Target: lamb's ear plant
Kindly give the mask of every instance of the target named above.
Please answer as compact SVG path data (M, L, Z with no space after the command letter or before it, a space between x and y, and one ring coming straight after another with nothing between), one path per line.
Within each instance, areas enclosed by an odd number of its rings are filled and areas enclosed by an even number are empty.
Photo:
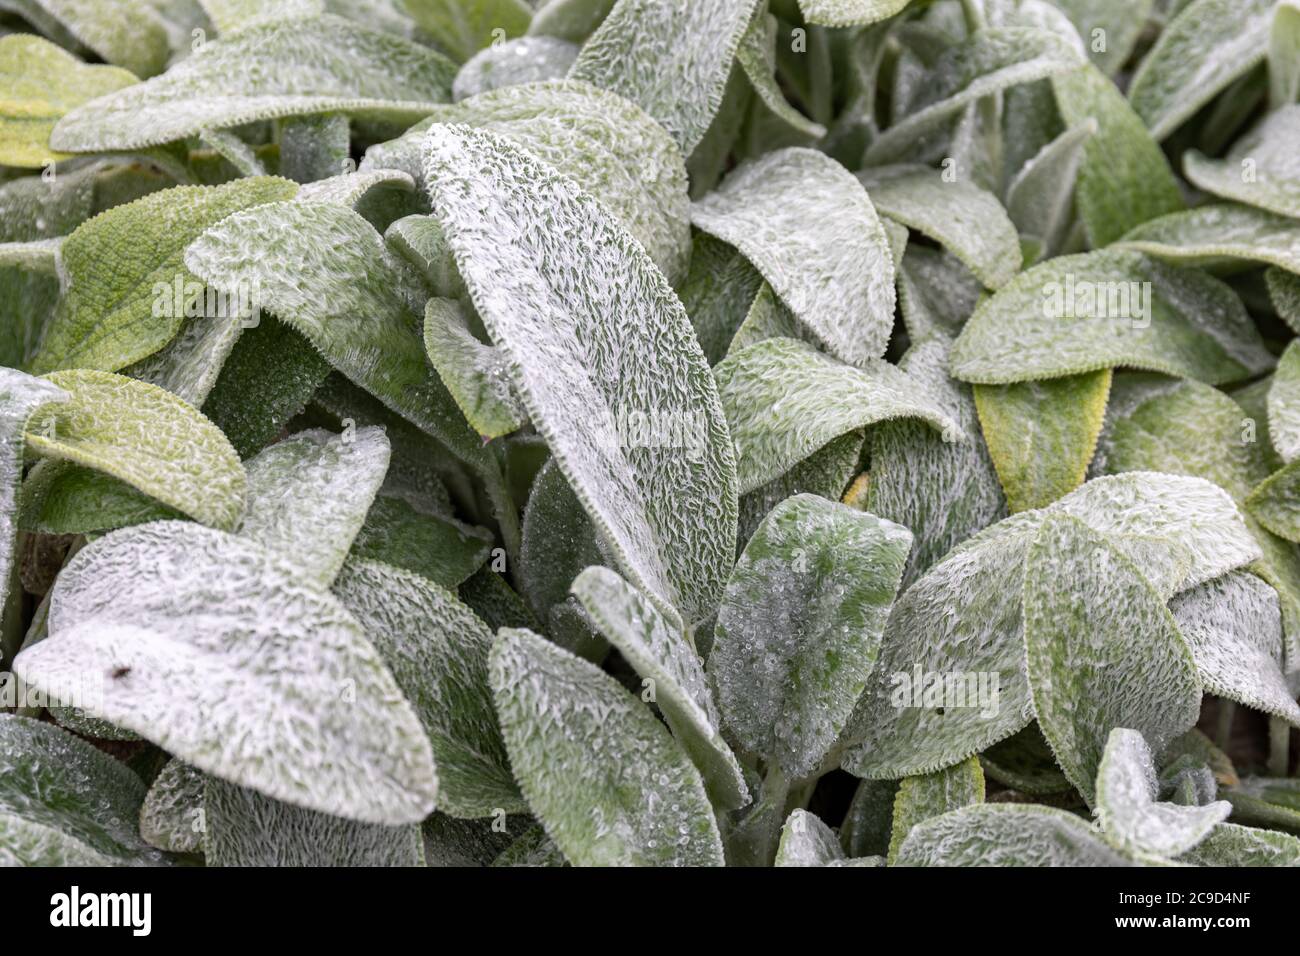
M544 0L205 0L187 4L21 0L0 11L0 864L514 866L1300 866L1300 784L1288 745L1300 716L1300 8L1294 0Z

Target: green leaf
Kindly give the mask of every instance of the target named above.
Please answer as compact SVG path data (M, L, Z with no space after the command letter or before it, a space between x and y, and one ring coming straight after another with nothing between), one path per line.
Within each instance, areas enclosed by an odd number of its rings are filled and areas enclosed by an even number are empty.
M1140 368L1217 384L1253 377L1270 368L1273 363L1238 297L1223 283L1207 275L1157 261L1133 250L1105 250L1053 259L1024 272L978 307L953 346L952 371L957 378L979 384L994 385L1061 377L1116 366Z
M1040 382L1026 382L1009 385L975 385L974 396L984 437L1012 513L1044 507L1083 484L1102 427L1113 372L1104 370Z
M1250 515L1272 534L1292 542L1300 541L1300 464L1292 463L1279 470L1259 484L1245 500L1245 507Z
M527 36L492 44L468 59L457 74L453 86L453 100L457 102L497 89L563 79L569 71L577 57L579 48L576 44L550 36Z
M859 475L865 440L863 430L853 430L832 441L779 477L742 496L740 500L739 546L743 548L762 522L777 505L795 495L808 494L834 501L845 498L844 502L860 510L871 511L858 500L849 502L845 492Z
M775 76L777 66L776 47L778 40L778 26L776 18L763 11L750 24L737 51L736 60L753 89L774 120L789 130L796 140L818 140L826 136L827 131L825 127L808 119L788 102Z
M872 429L870 440L871 471L865 509L910 529L916 537L899 590L903 590L955 546L1007 514L1002 490L978 425L977 412L969 386L953 381L947 373L949 350L947 342L936 338L914 346L904 357L899 367L933 395L960 429L957 435L939 435L923 422L904 420L880 423ZM961 435L966 440L947 440Z
M817 337L805 329L791 311L776 295L769 284L764 280L754 296L743 321L733 337L727 350L726 357L738 354L749 346L769 339L788 338L799 339L814 347L820 346Z
M1091 804L1096 801L1094 784L1109 734L1117 727L1133 728L1158 750L1197 722L1202 689L1189 648L1161 596L1126 555L1081 521L1063 515L1045 519L1026 557L1024 602L1024 629L1029 683L1036 717L1064 773ZM1110 676L1117 671L1126 675L1123 685L1115 687Z
M997 289L1011 280L1021 267L1021 251L1016 229L996 197L965 179L946 181L940 172L908 166L865 169L857 175L879 212L933 239L953 253L990 289Z
M1105 75L1114 76L1127 63L1149 19L1155 0L1053 0L1054 4L1066 14L1084 41L1092 61Z
M19 0L21 13L42 27L42 32L49 33L43 21L48 17L64 29L79 43L87 47L107 62L126 69L138 76L145 77L161 72L166 65L169 51L167 36L162 22L150 5L142 0Z
M453 519L422 511L404 498L382 493L373 503L351 551L353 557L377 560L414 572L445 588L455 588L467 579L486 562L495 541L486 529L465 525Z
M203 411L228 437L242 458L249 458L275 440L290 420L301 411L329 374L330 366L309 341L293 327L270 316L263 316L256 327L244 330L234 345L203 405Z
M750 491L778 477L834 439L850 431L891 419L918 418L946 434L960 435L958 427L927 390L898 369L881 360L870 360L863 369L844 364L797 340L777 338L759 342L726 359L716 370L719 391L737 451L742 493Z
M1063 243L1075 209L1076 186L1085 156L1087 141L1099 131L1097 120L1090 118L1064 131L1028 160L1007 186L1006 210L1023 239L1038 243L1040 260L1058 254Z
M1267 397L1268 431L1272 446L1284 462L1288 464L1300 459L1300 346L1293 341L1288 346L1279 360Z
M526 630L502 629L492 649L489 663L490 679L513 771L529 804L551 838L573 865L723 865L722 844L700 775L666 729L643 704L629 694L612 677Z
M256 791L208 777L204 789L205 833L203 843L206 863L210 866L235 867L350 867L423 866L423 847L419 827L410 824L393 826L349 820L274 800Z
M260 305L302 334L336 368L376 396L384 404L443 442L468 463L482 458L482 446L427 361L416 314L425 299L420 280L408 266L389 252L373 227L353 209L326 203L278 202L233 215L208 230L186 250L186 267L218 289L256 288Z
M1234 866L1300 866L1300 839L1276 831L1251 828L1229 823L1222 823L1215 827L1207 838L1181 858L1182 861L1201 866L1223 867Z
M981 765L987 776L1009 788L1033 795L1051 795L1071 792L1073 787L1061 772L1049 745L1036 722L1032 722L1022 730L987 749L980 756Z
M1300 106L1288 105L1270 113L1248 133L1237 140L1222 159L1212 159L1197 151L1190 151L1184 155L1184 169L1188 179L1199 188L1222 198L1246 204L1286 216L1300 216L1300 133Z
M904 110L905 118L895 123L871 143L865 154L866 165L881 165L904 160L917 151L917 146L982 98L1021 84L1029 83L1072 70L1079 66L1082 56L1062 37L1042 29L1017 27L979 29L965 40L948 48L928 71Z
M731 445L715 385L683 307L641 247L598 202L505 139L461 127L434 126L426 142L426 175L437 213L474 302L491 338L507 355L510 375L534 424L629 580L694 623L707 618L716 606L734 550L736 478ZM543 235L526 226L541 212L564 229Z
M1097 831L1075 815L1050 806L992 804L967 807L921 823L915 828L899 852L898 866L991 866L1046 867L1077 866L1100 867L1128 866L1133 864L1102 841Z
M541 826L533 826L491 862L492 867L566 867L570 865L563 855Z
M429 299L425 307L424 342L430 360L471 426L486 438L496 438L519 430L529 421L506 371L506 358L500 350L478 340L470 330L464 304L455 300L434 297Z
M47 328L40 349L30 364L37 374L67 368L93 368L114 372L157 352L171 341L186 322L221 321L222 316L252 308L246 288L220 302L213 300L213 317L209 320L203 285L186 271L183 262L185 248L208 228L240 210L293 196L296 186L279 178L247 178L217 187L175 187L110 210L79 226L63 243L61 259L68 286Z
M533 483L524 514L522 543L516 582L538 620L545 620L553 606L565 601L575 578L587 567L605 563L593 525L554 459L550 459L541 469Z
M1274 588L1253 574L1235 571L1177 595L1169 607L1191 651L1196 667L1207 692L1242 704L1300 726L1300 710L1283 674L1283 629L1278 595Z
M1233 805L1233 818L1250 824L1256 824L1272 829L1281 829L1300 834L1300 780L1292 778L1274 778L1252 777L1241 781L1239 786L1223 791L1221 795Z
M695 329L698 340L710 364L714 365L722 359L765 281L740 250L702 231L695 237L690 263L690 270L679 290L681 300Z
M807 23L831 27L848 27L869 25L890 18L907 7L911 0L799 0L799 7Z
M686 156L695 149L722 104L724 91L740 42L757 6L757 0L619 0L584 45L569 76L609 90L635 102L667 129Z
M197 410L162 389L115 374L90 370L75 370L51 373L46 379L68 394L67 402L32 424L26 443L32 453L97 469L206 524L231 529L244 507L246 479L237 455L220 431Z
M93 866L160 863L163 856L143 843L138 832L138 817L145 794L144 785L127 766L55 725L9 714L0 714L0 866Z
M397 122L418 120L437 104L448 100L455 66L437 52L388 33L375 32L344 19L327 15L303 20L289 19L256 24L225 38L209 42L161 76L98 99L67 114L56 127L50 141L51 148L73 152L128 150L176 141L212 129L224 129L262 120L336 112Z
M235 310L232 314L184 323L175 337L159 351L122 369L122 374L163 388L195 407L201 407L216 386L225 365L243 332L246 320Z
M891 611L878 665L846 731L845 769L859 776L890 778L927 773L956 763L1016 733L1031 722L1033 713L1025 671L1025 645L1021 586L1029 548L1048 515L1077 517L1127 553L1168 597L1258 559L1261 552L1227 493L1204 480L1150 473L1093 480L1046 509L1014 515L957 546L904 593Z
M288 19L305 19L320 15L326 9L324 0L261 0L197 0L200 6L220 35L236 32L263 20Z
M1172 214L1144 223L1122 237L1116 247L1136 250L1164 259L1194 267L1213 265L1222 259L1264 262L1295 273L1300 271L1300 224L1293 219L1246 206L1223 203Z
M86 64L48 41L32 35L16 34L0 38L0 73L6 90L0 101L0 165L34 168L70 158L70 154L54 152L48 146L50 134L59 119L72 109L90 100L138 82L136 75L117 67Z
M492 632L450 591L412 573L376 561L352 559L344 568L332 590L365 628L428 733L439 775L439 811L458 817L482 817L527 811L513 778L494 708L488 680L488 656L493 640Z
M172 853L199 854L203 853L203 830L207 823L204 807L204 791L205 777L202 772L180 760L172 759L164 766L149 788L139 812L139 827L141 838L152 846Z
M736 247L749 259L800 321L839 357L856 365L883 356L892 326L895 301L892 258L884 228L865 190L843 167L825 155L809 149L793 148L772 153L733 170L719 187L692 207L694 225Z
M846 854L851 857L883 856L887 854L891 835L893 806L899 785L898 781L884 781L862 780L857 787L840 829L840 838Z
M1224 800L1196 807L1156 801L1159 790L1153 754L1143 735L1131 729L1117 728L1110 732L1098 771L1096 797L1099 824L1112 844L1126 853L1136 856L1176 857L1187 852L1203 841L1231 811L1231 805Z
M109 530L154 520L185 517L178 511L165 506L132 486L100 472L61 461L45 460L36 463L23 482L19 526L24 530L47 534L79 534Z
M881 637L913 538L902 526L811 495L798 495L777 506L754 534L732 573L718 618L708 667L726 726L744 750L758 755L792 781L814 775L842 731L876 663Z
M897 862L899 852L913 828L925 821L963 807L984 802L985 784L984 774L978 758L971 757L961 763L949 768L925 775L908 777L901 781L893 806L892 829L887 859L891 865Z
M298 570L301 582L322 589L327 588L341 569L388 469L390 448L382 429L369 427L341 437L322 430L305 431L272 445L247 463L248 502L237 533L283 559Z
M1098 125L1098 130L1084 146L1084 162L1080 171L1076 204L1092 248L1104 247L1136 226L1148 220L1184 208L1184 203L1169 162L1141 120L1109 78L1090 65L1082 69L1053 77L1052 86L1063 121L1074 128L1092 118Z
M329 594L297 582L298 574L252 542L191 523L163 521L115 532L88 545L63 569L53 591L47 639L25 649L15 661L15 671L36 688L67 687L96 674L98 697L86 711L139 734L207 773L296 805L365 822L394 824L420 821L432 810L438 783L425 732L393 677L355 619Z
M1277 313L1293 331L1300 330L1300 276L1275 267L1271 267L1265 270L1266 284L1270 299Z
M1278 109L1293 104L1300 98L1300 4L1295 0L1282 0L1276 6L1270 33L1267 57L1270 93L1269 97L1271 108Z
M522 36L528 29L532 15L529 5L521 0L401 0L402 9L445 51L460 63L467 60L476 52L505 38Z
M983 292L982 284L951 253L909 243L897 274L899 307L905 327L911 340L918 343L937 334L946 341L956 336L972 313Z
M1133 76L1127 97L1156 140L1163 140L1213 98L1265 58L1276 0L1192 0L1167 24Z
M679 743L699 769L714 806L729 810L744 806L750 799L742 769L719 731L721 720L700 660L689 637L677 625L663 617L648 600L614 572L604 568L590 566L575 579L571 589L603 634L641 678L642 697L658 705Z

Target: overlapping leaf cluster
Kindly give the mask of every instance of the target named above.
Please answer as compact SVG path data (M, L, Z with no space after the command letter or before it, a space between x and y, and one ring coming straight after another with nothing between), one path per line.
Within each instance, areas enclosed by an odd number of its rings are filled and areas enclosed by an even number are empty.
M1300 865L1300 787L1288 743L1300 711L1300 10L1294 0L526 0L0 0L0 689L0 861L7 864L208 865Z

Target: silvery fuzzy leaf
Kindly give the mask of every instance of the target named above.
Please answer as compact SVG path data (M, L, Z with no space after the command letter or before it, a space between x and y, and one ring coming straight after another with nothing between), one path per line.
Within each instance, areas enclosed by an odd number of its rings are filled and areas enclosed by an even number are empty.
M722 844L700 775L666 729L644 705L603 672L526 630L502 629L489 659L490 679L512 768L528 803L550 837L574 865L723 865Z
M738 249L702 231L694 240L689 271L678 293L695 329L698 340L710 364L714 365L723 358L732 339L745 320L759 290L766 282Z
M1035 241L1039 247L1039 260L1051 257L1059 252L1075 206L1076 185L1085 155L1086 143L1100 130L1096 120L1090 117L1061 133L1026 162L1007 186L1006 203L1007 213L1023 238Z
M145 77L161 72L167 64L168 40L163 23L148 3L135 0L17 0L18 12L40 28L41 32L60 40L67 36L88 48L105 61L126 69L138 76Z
M527 416L508 376L505 356L500 350L479 341L470 330L464 304L456 300L433 297L425 304L424 343L430 360L471 426L486 438L496 438L517 431L527 423Z
M202 410L226 435L242 458L250 458L275 440L293 417L301 412L329 375L330 365L309 341L293 327L270 316L262 316L257 326L242 331L223 363L211 390L203 401Z
M565 78L577 57L580 48L574 43L548 36L526 36L486 46L464 63L453 82L452 99L457 102L496 89Z
M924 822L916 827L899 852L898 866L1128 866L1133 864L1102 841L1099 833L1078 817L1059 809L1034 805L993 804L967 807Z
M456 588L485 564L493 550L494 539L488 529L467 525L452 518L424 510L401 495L381 492L374 500L352 545L351 558L376 560L413 572L445 588Z
M1038 28L1009 27L981 29L947 50L927 73L907 105L905 118L893 125L871 143L864 156L868 166L901 161L916 150L917 145L980 99L1012 87L1073 70L1081 64L1081 56L1068 41L1054 33Z
M1099 129L1085 145L1076 198L1077 208L1092 248L1099 249L1147 220L1184 208L1184 203L1169 162L1142 121L1110 79L1091 66L1054 77L1051 82L1063 121L1073 127L1093 118Z
M1133 76L1127 97L1157 140L1164 139L1225 88L1265 59L1275 0L1192 0L1167 24Z
M209 322L204 292L182 265L185 247L211 226L241 209L291 197L297 187L284 179L262 177L241 179L219 187L174 187L108 211L81 225L64 241L60 252L66 291L46 327L41 345L30 365L37 374L70 367L116 371L157 352L171 340L188 320L196 324ZM223 303L213 303L219 310L238 311L243 306L233 298ZM220 311L210 321L222 319Z
M1115 728L1110 732L1098 770L1096 786L1096 814L1100 825L1110 842L1122 851L1135 856L1177 857L1191 850L1205 839L1231 812L1231 805L1224 800L1200 806L1185 806L1157 801L1158 788L1152 751L1141 733L1125 728Z
M763 281L755 294L743 321L732 338L725 357L730 357L757 343L768 339L783 338L799 339L816 348L820 343L816 336L806 329L784 303L780 300L767 282Z
M895 367L881 360L870 360L863 369L843 364L802 342L784 337L761 341L728 358L715 369L720 394L737 452L742 492L748 492L781 475L825 445L845 433L883 421L902 418L918 418L945 434L960 435L960 430L928 390Z
M609 90L637 103L671 133L685 155L690 155L707 130L723 101L724 91L741 39L757 7L757 0L619 0L583 46L569 76Z
M1265 270L1266 287L1275 310L1293 331L1300 330L1300 276L1275 267L1271 267Z
M930 169L910 166L867 168L857 174L872 202L880 213L928 236L953 253L990 289L1000 288L1013 278L1022 265L1020 245L1016 230L1002 205L995 196L964 178L949 181L940 173Z
M409 193L415 189L415 182L409 174L397 169L371 169L334 175L308 182L299 188L295 200L299 202L325 202L348 206L360 210L364 209L365 200L371 197L373 191L386 190Z
M488 334L507 355L511 378L531 418L626 577L693 624L708 617L717 603L734 550L736 486L733 452L717 390L683 307L641 247L596 200L502 137L462 127L436 125L425 140L427 180L437 214ZM541 208L551 222L566 222L565 232L539 231L532 220Z
M854 430L830 442L779 477L742 496L740 500L738 547L742 550L761 523L778 504L795 495L808 494L834 501L840 500L858 475L866 438L861 430ZM843 502L861 510L874 511L860 500L849 501L846 496Z
M1122 237L1115 247L1137 250L1161 258L1195 267L1213 265L1222 260L1242 260L1267 263L1295 273L1300 271L1300 226L1294 219L1251 207L1233 204L1221 204L1175 213L1144 223Z
M1291 342L1280 358L1268 392L1267 404L1269 437L1273 447L1284 462L1289 464L1300 458L1300 345Z
M321 430L303 431L264 450L246 464L249 496L237 534L298 567L302 582L325 590L343 566L349 550L384 479L389 464L390 446L381 428L368 427L344 437Z
M719 730L721 719L699 657L690 639L678 626L664 618L649 601L614 572L602 567L589 567L574 580L572 590L603 635L641 677L642 697L657 705L677 739L701 773L714 805L725 810L737 809L750 801L742 770Z
M983 803L985 795L985 782L979 759L971 757L954 766L925 775L907 777L901 781L893 806L892 827L887 860L891 865L897 862L899 853L906 839L916 826L925 821L966 806Z
M110 530L155 520L185 517L178 511L164 505L128 484L101 472L62 461L47 459L36 463L23 482L17 525L24 530L45 534L81 534Z
M890 18L904 10L912 0L799 0L799 7L807 23L831 27L851 27L868 25Z
M1300 866L1300 839L1277 831L1252 828L1230 823L1221 823L1213 829L1208 837L1182 857L1180 861L1202 866L1224 867L1231 866Z
M208 776L204 788L205 831L202 845L207 865L230 867L380 867L424 865L423 848L419 826L363 823L280 802L255 791Z
M717 188L692 206L692 222L698 227L742 251L794 315L838 357L858 365L883 355L892 328L895 299L892 256L883 226L863 186L838 163L817 151L795 147L771 153L735 168Z
M1245 508L1250 515L1271 534L1292 542L1300 542L1300 481L1300 464L1293 462L1277 471L1259 484L1245 500Z
M891 836L893 807L899 785L898 781L861 780L858 785L840 828L840 839L845 853L850 857L886 856Z
M773 121L782 126L795 141L815 141L827 136L826 127L809 119L790 105L775 76L777 66L776 47L778 40L778 26L776 18L762 9L748 27L737 50L736 61Z
M1027 727L989 748L979 755L981 765L986 775L1006 787L1032 795L1043 796L1070 792L1073 788L1068 779L1061 773L1051 749L1036 722L1031 722Z
M973 390L982 432L1012 513L1044 507L1083 484L1102 426L1113 374L1110 368L1052 380L1000 385L976 385Z
M48 144L50 134L60 117L88 100L138 82L136 75L117 67L87 64L41 37L23 34L0 37L0 75L5 77L6 99L0 106L0 165L35 169L72 156L50 150Z
M95 469L127 483L159 501L203 523L222 528L233 528L245 504L246 476L235 450L218 428L193 407L160 388L111 373L78 369L51 373L46 379L67 396L64 403L31 420L25 443L30 453Z
M375 228L352 209L328 203L277 202L261 206L225 218L186 249L186 266L211 285L229 292L241 288L254 288L259 305L302 334L330 363L405 418L436 437L466 461L474 464L484 456L480 441L469 427L434 371L428 365L416 315L425 295L413 270L387 250Z
M1110 249L1056 258L1025 271L978 307L953 346L952 365L954 377L980 384L1004 384L1065 376L1116 366L1136 367L1218 384L1252 377L1270 368L1273 362L1237 296L1223 283L1207 275L1157 261L1133 250Z
M0 480L0 586L7 595L14 564L14 550L17 543L19 490L23 475L25 433L32 418L46 406L69 402L72 396L57 385L12 369L0 368Z
M798 495L777 506L751 538L732 573L719 613L708 667L725 724L743 749L759 756L793 782L815 773L840 734L876 663L882 633L912 542L911 533L899 525L811 495Z
M1258 207L1281 215L1300 216L1300 136L1296 132L1300 124L1300 105L1286 105L1270 113L1248 133L1237 140L1222 159L1211 159L1196 150L1184 155L1184 169L1189 180L1199 188L1222 198Z
M587 567L604 563L604 558L594 527L556 462L551 458L541 469L534 481L524 513L522 543L516 581L533 614L540 620L545 620L553 606L565 602L573 580Z
M329 15L300 20L291 18L256 24L223 39L211 41L164 74L74 109L60 120L51 137L51 148L72 152L128 150L176 141L209 129L228 128L259 120L337 112L412 122L449 97L455 66L435 51L387 33L375 32L338 17Z
M1036 718L1064 773L1091 804L1097 802L1094 786L1108 736L1116 727L1135 728L1158 750L1197 722L1203 689L1190 650L1160 595L1126 556L1080 520L1052 515L1044 521L1025 559L1024 626L1028 678ZM1108 679L1117 670L1128 675L1120 686Z
M231 34L263 20L285 19L292 18L304 19L322 14L325 10L325 0L198 0L199 5L209 21L220 35Z
M522 599L505 581L502 576L486 566L481 568L457 589L458 597L494 632L503 627L541 629L537 620Z
M566 867L570 865L558 848L545 832L544 828L535 825L517 839L490 863L494 867Z
M54 725L10 714L0 714L0 866L96 866L161 863L164 857L140 839L137 822L146 787L130 769L79 738Z
M149 788L139 812L139 829L142 839L152 846L172 853L199 854L203 853L203 831L207 824L204 806L204 793L205 777L202 772L180 760L172 759L164 766Z
M1206 691L1284 719L1300 727L1300 710L1283 674L1283 628L1278 595L1275 589L1253 574L1235 571L1178 595L1169 607L1189 647Z
M913 347L904 357L899 367L936 397L967 440L950 442L920 421L883 422L872 429L870 440L871 471L865 509L910 529L915 538L899 591L903 591L954 547L1007 514L1003 494L980 429L969 386L953 381L947 373L949 345L936 337Z
M844 769L861 777L892 778L931 772L978 753L1029 725L1033 715L1025 666L1021 580L1030 544L1049 515L1066 515L1080 519L1140 564L1164 598L1257 560L1261 553L1228 494L1204 480L1147 473L1093 480L1046 509L1011 516L956 547L905 592L895 604L886 628L880 660L845 734ZM935 700L927 705L925 695L932 687Z
M244 320L236 313L228 316L187 322L170 342L152 355L122 369L123 374L160 387L196 407L202 407L216 385L225 364L243 332Z
M783 825L775 862L776 867L809 867L826 866L846 859L837 836L820 818L802 809L795 809Z
M1106 75L1113 76L1125 65L1137 44L1154 6L1153 0L1052 0L1068 16L1086 45L1092 62Z
M529 35L558 37L575 43L581 43L600 25L615 4L616 0L541 0L528 29Z
M512 816L500 822L500 818L471 820L458 819L436 811L426 819L421 827L426 865L440 868L489 866L516 841L523 838L535 825L530 817L523 815Z
M437 45L459 62L463 62L485 47L508 38L521 36L528 28L532 15L531 7L523 0L401 0L402 9Z
M432 810L437 789L433 759L422 727L387 667L354 618L329 594L297 583L295 574L256 544L192 523L163 521L114 532L80 551L60 574L52 595L48 639L27 648L15 661L15 671L38 688L74 687L93 698L82 709L140 734L207 773L297 805L366 822L395 824L419 821Z
M447 107L430 108L428 118L399 139L368 152L367 162L398 165L423 184L426 130L432 123L465 124L506 138L592 194L637 239L673 284L686 274L690 247L688 184L683 156L672 139L648 114L631 101L587 83L570 79L498 89Z
M456 817L480 817L527 812L512 775L488 684L488 654L492 645L492 632L451 592L415 574L375 561L350 559L332 588L334 593L365 628L429 735L439 776L438 810Z
M955 337L974 310L983 292L980 282L950 253L909 243L897 273L899 306L908 335L915 344L938 334L945 340Z

